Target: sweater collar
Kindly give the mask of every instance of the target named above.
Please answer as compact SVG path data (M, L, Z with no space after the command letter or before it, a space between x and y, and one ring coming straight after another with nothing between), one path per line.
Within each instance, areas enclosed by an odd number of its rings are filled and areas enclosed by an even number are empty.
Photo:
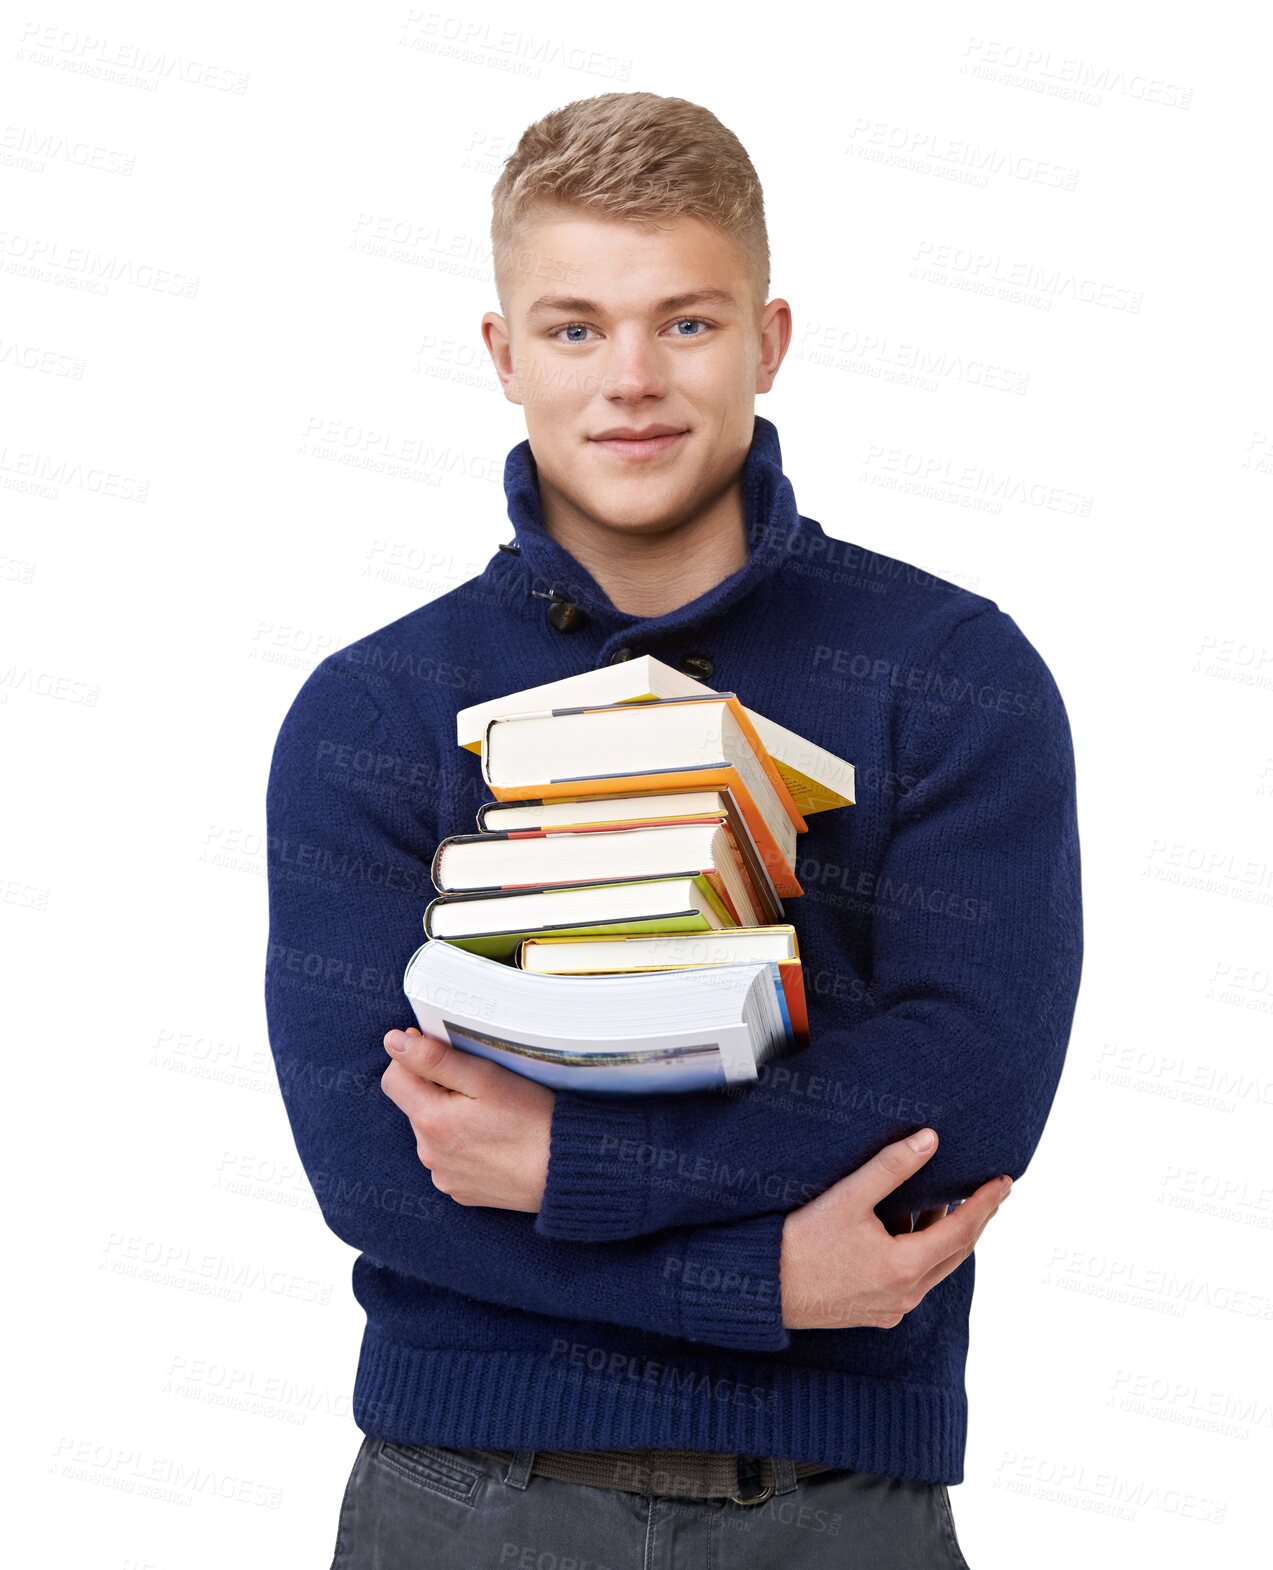
M528 440L521 441L506 457L504 481L509 517L513 525L521 582L527 595L535 591L571 601L610 634L622 629L649 633L683 629L724 612L771 577L789 557L808 548L807 532L823 533L817 523L800 517L791 483L783 471L778 434L772 422L756 414L752 439L741 474L745 524L749 546L749 559L729 577L681 607L657 617L640 618L620 611L579 560L548 533L543 518L536 465ZM533 603L547 609L548 599L536 599Z

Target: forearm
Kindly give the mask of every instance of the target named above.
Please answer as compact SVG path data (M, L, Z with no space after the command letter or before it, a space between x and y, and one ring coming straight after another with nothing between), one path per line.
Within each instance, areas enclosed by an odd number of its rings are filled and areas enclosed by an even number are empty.
M927 1125L941 1136L937 1154L891 1200L891 1212L924 1209L958 1200L1000 1172L1020 1176L1037 1146L1065 1056L1065 1030L1046 1020L1012 1040L948 1011L927 1021L893 1013L823 1034L817 1047L768 1067L757 1084L734 1096L658 1097L657 1104L628 1107L581 1097L559 1098L554 1113L550 1179L535 1227L545 1235L597 1241L656 1233L663 1228L731 1220L797 1209L866 1161L886 1144ZM958 1091L940 1065L948 1057L962 1064Z
M303 1047L294 1055L285 1032L279 1032L275 1052L300 1155L327 1224L344 1241L397 1272L468 1297L557 1319L625 1325L673 1337L744 1349L773 1350L785 1346L780 1289L781 1216L747 1219L718 1227L692 1227L600 1247L538 1236L529 1213L463 1206L438 1190L418 1157L410 1124L376 1085L378 1043L373 1035L366 1051L348 1055L338 1075Z
M270 1046L298 1153L327 1223L345 1242L406 1275L473 1298L555 1318L609 1322L718 1345L769 1350L787 1345L780 1304L780 1224L773 1218L682 1231L600 1250L537 1234L532 1214L464 1207L436 1188L419 1158L410 1124L381 1088L389 1061L382 1040L410 1014L400 981L408 958L420 941L423 898L436 837L426 801L406 799L392 784L369 785L340 760L360 756L391 759L411 752L359 681L320 668L301 691L284 721L272 762L266 803L269 922L265 1001Z
M635 1102L562 1095L554 1111L547 1189L535 1227L545 1235L599 1241L797 1208L899 1136L931 1123L942 1137L937 1156L895 1197L899 1209L927 1208L964 1197L1000 1171L1020 1176L1037 1146L1061 1074L1078 990L1082 952L1081 888L1073 752L1061 697L1032 648L996 624L995 641L963 656L973 680L1015 681L1031 697L1023 715L991 712L917 720L905 738L897 773L920 782L896 813L894 836L869 887L874 896L872 989L837 955L817 955L815 963L844 965L855 1011L836 1019L811 996L811 1044L803 1053L767 1064L758 1083L736 1092L654 1097ZM896 891L959 890L960 900L947 903L897 897Z

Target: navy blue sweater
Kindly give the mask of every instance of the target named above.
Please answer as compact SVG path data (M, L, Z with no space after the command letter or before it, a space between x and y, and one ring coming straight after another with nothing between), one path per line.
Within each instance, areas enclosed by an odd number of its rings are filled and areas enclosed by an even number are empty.
M876 1210L882 1220L965 1197L994 1174L1023 1174L1041 1136L1062 1069L1080 980L1082 931L1074 762L1066 710L1045 661L997 604L907 564L831 537L798 510L772 422L758 416L742 479L750 558L736 573L675 611L646 619L620 612L584 567L545 532L529 443L510 451L504 480L517 551L498 550L479 576L324 659L303 683L282 723L267 784L269 932L265 995L270 1043L298 1152L329 1227L356 1250L352 1288L367 1317L352 1407L362 1431L399 1442L505 1449L688 1449L782 1456L917 1481L961 1482L968 1416L964 1382L975 1253L891 1329L784 1329L778 1264L784 1217L895 1139L930 1123L941 1135L936 1155ZM805 891L785 904L800 937L812 1043L740 1089L620 1100L557 1094L546 1195L539 1215L462 1206L433 1187L404 1114L381 1092L385 1031L412 1022L401 976L422 935L432 853L442 836L471 831L486 791L477 756L456 746L458 708L605 664L628 649L692 671L857 765L858 803L809 816L795 869ZM550 590L577 610L553 611Z

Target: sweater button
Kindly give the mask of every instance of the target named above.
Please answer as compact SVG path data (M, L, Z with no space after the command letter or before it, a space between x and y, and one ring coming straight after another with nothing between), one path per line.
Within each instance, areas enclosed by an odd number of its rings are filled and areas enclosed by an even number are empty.
M691 654L686 656L681 660L679 668L684 673L705 681L711 677L715 669L714 663L708 656Z
M547 612L547 620L558 631L565 633L574 631L586 623L587 615L579 606L567 600L556 600L550 606Z
M635 657L635 651L630 646L624 645L615 649L609 657L607 663L612 665L618 663L624 662Z

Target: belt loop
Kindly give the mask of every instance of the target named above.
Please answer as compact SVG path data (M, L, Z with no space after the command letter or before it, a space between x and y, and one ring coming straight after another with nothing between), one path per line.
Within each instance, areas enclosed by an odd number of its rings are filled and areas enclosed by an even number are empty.
M793 1461L785 1458L770 1458L773 1491L777 1495L785 1494L794 1491L798 1485Z
M504 1482L509 1486L523 1491L527 1486L536 1453L534 1449L521 1449L516 1451L505 1475Z
M756 1472L763 1473L764 1465L763 1457L735 1455L733 1461L739 1491L729 1496L733 1503L746 1506L760 1505L768 1501L774 1495L774 1488L772 1484L761 1487L758 1492L743 1495L741 1490L745 1483L760 1482L759 1476L752 1476ZM758 1463L755 1467L751 1466L753 1462Z

